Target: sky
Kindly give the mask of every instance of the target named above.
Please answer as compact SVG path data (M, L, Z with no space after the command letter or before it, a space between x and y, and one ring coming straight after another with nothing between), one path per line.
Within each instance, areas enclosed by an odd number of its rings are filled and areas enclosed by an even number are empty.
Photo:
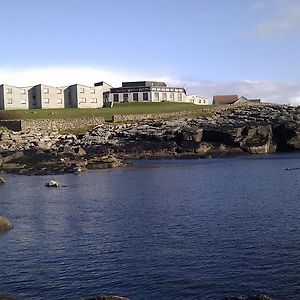
M188 93L194 93L211 98L214 94L237 94L257 98L261 98L265 101L300 105L300 0L25 0L0 0L1 13L0 24L1 32L0 55L0 82L18 86L34 85L40 83L60 86L77 83L90 85L102 80L119 87L122 81L141 80L164 80L170 85L185 87Z

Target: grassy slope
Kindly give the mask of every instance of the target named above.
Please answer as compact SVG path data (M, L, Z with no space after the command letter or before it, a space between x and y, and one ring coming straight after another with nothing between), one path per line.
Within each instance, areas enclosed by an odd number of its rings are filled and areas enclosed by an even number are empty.
M42 119L65 118L70 118L89 117L93 116L98 117L104 117L106 121L111 121L114 114L137 114L160 113L172 112L187 111L197 111L201 112L203 108L207 108L209 106L202 106L186 103L174 103L165 102L161 103L125 103L115 104L113 108L93 109L78 109L74 108L54 109L42 109L20 110L16 111L22 119Z

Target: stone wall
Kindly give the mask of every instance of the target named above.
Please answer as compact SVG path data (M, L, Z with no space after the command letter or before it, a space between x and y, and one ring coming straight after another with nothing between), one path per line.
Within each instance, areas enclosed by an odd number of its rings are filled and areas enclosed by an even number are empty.
M22 130L21 121L19 120L0 120L0 127L4 127L9 129L10 130L16 131L20 131Z
M33 130L38 131L64 131L70 129L83 128L89 126L96 126L104 123L105 122L104 118L100 117L93 117L89 118L83 118L61 119L39 119L17 120L0 120L0 127L5 127L11 130L16 131L29 131Z
M154 114L143 114L123 115L113 115L113 122L121 122L134 121L153 120L159 120L177 117L183 117L191 115L197 113L196 111L183 111L179 112L166 113Z

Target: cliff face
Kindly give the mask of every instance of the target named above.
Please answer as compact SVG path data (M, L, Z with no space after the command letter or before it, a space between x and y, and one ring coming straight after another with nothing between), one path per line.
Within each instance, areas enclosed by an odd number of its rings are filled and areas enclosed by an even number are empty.
M122 162L112 157L133 159L137 158L167 158L206 157L232 154L241 154L245 153L258 154L300 150L300 107L265 105L251 105L229 106L213 110L211 117L183 118L172 120L152 120L131 124L101 124L83 135L62 135L57 132L5 132L0 135L0 150L2 149L2 159L0 156L0 169L8 172L15 171L25 174L42 174L72 172L75 167L86 168L124 166ZM33 165L33 171L27 166Z

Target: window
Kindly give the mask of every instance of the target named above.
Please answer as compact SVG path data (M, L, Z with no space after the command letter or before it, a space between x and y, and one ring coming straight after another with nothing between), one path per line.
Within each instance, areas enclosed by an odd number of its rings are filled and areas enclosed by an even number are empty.
M7 88L6 93L8 94L12 94L12 89L11 88Z
M119 94L114 94L113 97L114 102L119 102Z
M182 94L180 92L178 95L178 101L181 102L182 102Z
M125 93L123 95L123 102L128 102L128 95L129 94Z
M21 89L21 94L26 94L26 90L25 89Z
M138 97L139 99L138 94L138 93L133 93L133 101L138 101Z
M49 103L49 99L47 98L45 98L44 101L44 103Z
M21 104L26 104L26 99L21 99Z
M79 98L79 103L86 103L86 98L81 98L80 100Z
M62 99L59 98L57 101L58 104L62 104Z
M174 101L175 95L174 93L170 93L170 101Z
M44 90L44 94L49 94L49 88L44 88L43 92Z
M206 100L204 99L202 100L203 104L206 104Z
M91 89L91 94L95 94L95 89Z
M97 98L91 98L91 103L97 103Z
M62 94L62 89L57 89L57 94Z
M11 98L8 98L7 101L8 104L12 104L13 102Z
M143 93L143 101L148 101L149 99L149 94L147 93Z
M167 99L167 93L163 92L165 93L162 93L162 101L166 101Z
M155 100L159 100L159 93L157 92L154 93L154 98Z
M81 88L79 89L80 93L84 93L84 88Z

